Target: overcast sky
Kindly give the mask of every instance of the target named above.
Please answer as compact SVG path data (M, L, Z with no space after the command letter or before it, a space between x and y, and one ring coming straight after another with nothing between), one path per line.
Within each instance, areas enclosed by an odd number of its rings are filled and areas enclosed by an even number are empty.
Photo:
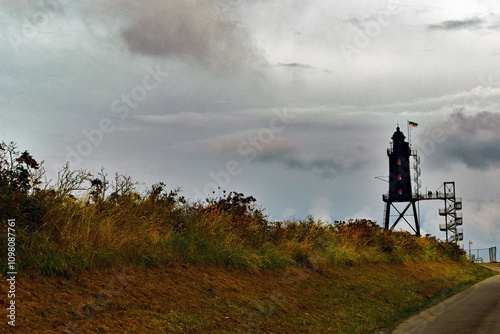
M383 209L382 194L387 192L388 184L374 177L388 175L387 147L398 123L406 134L407 119L420 125L412 131L412 146L421 154L422 190L436 190L446 181L456 181L457 195L463 197L464 243L473 240L473 247L500 246L500 64L500 4L492 0L375 1L207 0L107 0L92 2L69 0L3 0L0 5L0 90L1 140L17 142L22 150L27 149L37 160L44 160L47 173L52 179L68 160L72 169L86 168L96 173L103 165L109 173L129 175L147 187L162 180L171 188L182 187L184 196L193 200L201 199L218 187L254 196L273 219L304 218L309 214L330 221L358 218L370 218L382 224ZM444 238L437 226L445 220L437 214L443 201L425 201L420 204L423 231Z

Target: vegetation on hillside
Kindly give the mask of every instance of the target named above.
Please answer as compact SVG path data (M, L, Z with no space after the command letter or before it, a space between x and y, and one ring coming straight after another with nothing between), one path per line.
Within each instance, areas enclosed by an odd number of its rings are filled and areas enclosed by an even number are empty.
M257 205L255 198L235 192L223 192L202 202L190 202L180 195L180 189L168 190L161 181L141 193L131 178L117 174L111 181L104 170L94 175L85 170L72 171L68 166L63 167L54 183L43 181L43 168L27 151L20 153L14 143L0 145L0 210L2 222L12 218L16 219L18 271L32 266L44 274L63 275L73 271L120 267L133 265L150 267L179 261L217 265L251 270L266 269L282 269L290 266L310 268L320 268L324 266L350 266L361 263L404 263L418 261L466 261L464 254L456 245L442 242L431 236L415 237L405 232L392 232L384 230L372 221L358 220L328 224L307 216L306 220L269 221L262 208ZM6 264L0 263L2 272L6 272Z
M4 224L9 219L16 219L16 269L22 278L15 282L22 298L17 329L23 332L101 333L114 331L164 333L367 333L391 326L395 322L449 295L491 275L491 271L467 261L465 253L454 244L442 242L431 236L416 237L404 232L385 231L373 221L355 220L331 224L308 217L303 220L270 221L254 198L237 192L222 192L203 201L191 202L182 197L180 187L169 191L162 181L141 192L130 177L116 174L110 181L104 169L94 175L86 170L71 170L68 165L63 167L55 182L45 182L43 168L27 151L19 152L14 142L0 145L0 219ZM0 249L7 250L7 238L1 237ZM8 273L6 261L1 261L0 272ZM0 288L7 291L8 280L1 280ZM5 317L7 309L1 306L0 316Z

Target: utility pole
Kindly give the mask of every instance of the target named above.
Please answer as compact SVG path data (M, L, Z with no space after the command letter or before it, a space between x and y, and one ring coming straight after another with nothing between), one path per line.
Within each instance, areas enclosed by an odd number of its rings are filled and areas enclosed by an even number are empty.
M471 245L474 243L471 241L469 241L469 260L471 260Z

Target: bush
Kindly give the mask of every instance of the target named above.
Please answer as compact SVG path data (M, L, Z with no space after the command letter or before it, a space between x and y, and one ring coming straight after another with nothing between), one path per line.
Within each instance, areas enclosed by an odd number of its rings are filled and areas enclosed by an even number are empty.
M270 222L261 207L257 206L255 198L241 193L223 191L221 196L207 199L203 202L190 203L182 196L180 188L168 191L164 183L158 182L141 194L137 189L137 184L128 177L116 174L114 180L108 181L104 168L94 176L86 170L72 171L67 164L60 172L55 184L42 184L43 169L27 151L19 153L15 145L2 143L0 147L0 213L4 221L12 217L18 221L19 268L34 267L46 274L66 274L77 267L81 270L128 265L151 266L166 264L176 260L249 269L278 269L292 265L315 269L323 265L350 266L364 262L381 263L395 263L444 260L465 261L465 254L457 245L440 242L434 237L416 237L404 232L386 231L374 222L367 220L353 220L331 224L319 221L310 216L303 220L290 220L279 222ZM0 264L2 271L6 271L5 264Z

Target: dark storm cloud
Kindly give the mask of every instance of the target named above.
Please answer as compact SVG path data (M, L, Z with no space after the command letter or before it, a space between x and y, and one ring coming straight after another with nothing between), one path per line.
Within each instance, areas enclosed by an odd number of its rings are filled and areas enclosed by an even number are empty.
M428 29L433 30L454 30L469 29L480 28L484 26L485 20L475 17L476 18L472 18L463 20L450 20L444 21L438 24L428 25Z
M445 166L455 162L463 163L471 169L480 170L486 170L491 167L500 166L500 133L498 130L500 127L500 114L489 112L482 112L471 115L467 115L462 112L456 112L446 121L429 130L425 131L419 138L420 142L417 147L421 155L427 155L432 163L436 165Z
M238 17L235 6L231 0L190 1L178 0L146 0L144 1L126 1L119 4L108 2L108 9L122 14L125 22L121 30L121 35L131 52L145 55L156 56L175 57L179 59L195 61L201 64L219 68L239 66L247 66L256 61L259 57L252 43L251 38L238 22Z
M454 142L454 145L450 146L450 150L449 155L462 162L471 168L485 170L491 166L500 164L500 139L495 139L488 142L476 142L460 138L457 136L453 136L449 139Z

